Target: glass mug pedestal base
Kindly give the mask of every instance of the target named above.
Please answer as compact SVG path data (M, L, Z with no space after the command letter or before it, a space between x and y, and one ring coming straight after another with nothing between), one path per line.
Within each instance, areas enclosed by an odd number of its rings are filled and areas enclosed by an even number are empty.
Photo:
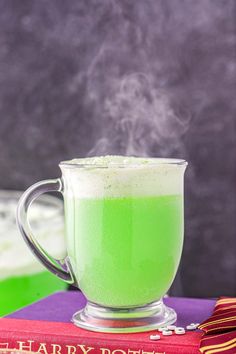
M71 321L77 326L91 331L111 333L125 333L144 332L175 323L177 316L175 311L163 304L162 300L144 306L126 309L124 308L117 309L104 307L88 302L84 309L81 310L74 314Z

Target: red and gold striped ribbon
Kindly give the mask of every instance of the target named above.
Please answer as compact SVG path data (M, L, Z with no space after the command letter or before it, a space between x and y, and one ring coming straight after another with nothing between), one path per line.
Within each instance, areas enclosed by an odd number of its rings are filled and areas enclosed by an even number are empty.
M214 311L211 317L202 323L197 327L205 332L201 340L200 347L201 353L208 354L218 353L231 354L236 354L236 298L221 297L216 303Z

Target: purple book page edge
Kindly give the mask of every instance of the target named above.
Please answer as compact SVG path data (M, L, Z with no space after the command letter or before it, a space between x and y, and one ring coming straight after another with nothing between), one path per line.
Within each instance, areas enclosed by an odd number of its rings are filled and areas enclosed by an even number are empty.
M58 292L43 299L17 311L5 317L18 319L39 320L57 322L70 322L73 313L83 308L86 303L86 299L81 292L75 291L67 291L63 292ZM178 326L185 326L191 323L200 323L210 316L214 310L215 300L171 297L167 297L163 299L167 306L174 308L177 313L178 318L177 323Z

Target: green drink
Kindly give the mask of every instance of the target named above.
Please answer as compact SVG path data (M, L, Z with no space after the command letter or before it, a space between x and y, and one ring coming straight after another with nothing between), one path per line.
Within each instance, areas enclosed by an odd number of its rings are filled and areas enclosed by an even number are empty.
M80 288L88 300L85 308L74 314L72 320L75 325L94 331L109 332L141 332L174 323L176 319L176 312L163 304L162 299L174 279L180 259L183 245L183 180L186 164L185 160L113 156L104 156L60 162L63 178L39 182L26 191L18 206L18 222L22 233L36 254L53 273L68 282ZM29 237L25 214L28 202L34 200L36 196L49 190L62 192L64 198L65 210L67 257L59 262L52 258Z
M84 199L66 199L67 228L67 240L68 250L74 272L80 286L84 293L92 302L111 307L124 307L145 305L161 298L168 289L173 280L179 263L183 240L183 224L182 220L183 206L182 196L178 195L168 196L138 197Z
M20 236L15 224L15 215L17 203L21 193L12 191L0 191L0 316L5 315L35 301L56 291L65 289L67 285L54 276L41 265L30 252L22 238ZM40 243L42 244L57 257L63 257L65 253L65 241L63 236L62 203L57 199L53 197L45 197L32 206L29 212L29 219Z
M5 279L0 281L0 316L3 316L22 307L32 303L48 295L60 290L65 290L65 284L60 280L55 277L47 271L42 271L35 274L29 275L25 275L9 277Z

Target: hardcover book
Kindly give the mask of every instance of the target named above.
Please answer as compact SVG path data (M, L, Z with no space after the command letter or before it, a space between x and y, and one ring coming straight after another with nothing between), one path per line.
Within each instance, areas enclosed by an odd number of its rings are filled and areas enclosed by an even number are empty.
M58 292L31 305L0 319L0 349L7 349L24 350L38 352L44 354L162 354L195 354L200 353L199 348L200 339L202 335L200 331L188 331L183 335L174 334L170 336L163 336L160 332L154 331L141 333L123 334L113 334L92 332L77 327L70 322L73 313L85 306L86 301L85 297L79 292L75 291ZM184 327L191 323L200 323L211 315L215 304L214 300L182 298L168 297L164 299L165 304L170 306L175 309L178 315L177 326ZM161 339L157 341L153 341L149 338L151 334L160 334Z

